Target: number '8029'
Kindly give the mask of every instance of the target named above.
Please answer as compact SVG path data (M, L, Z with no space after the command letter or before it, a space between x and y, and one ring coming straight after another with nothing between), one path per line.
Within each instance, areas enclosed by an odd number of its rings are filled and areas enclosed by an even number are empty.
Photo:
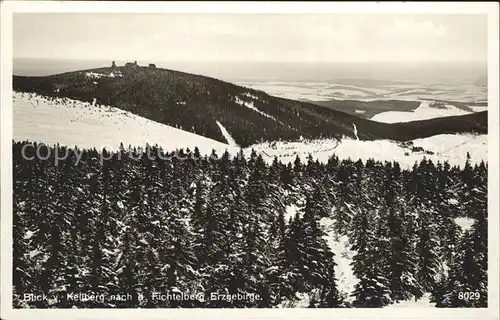
M461 300L479 300L480 296L480 293L478 292L459 292L458 294L458 298Z

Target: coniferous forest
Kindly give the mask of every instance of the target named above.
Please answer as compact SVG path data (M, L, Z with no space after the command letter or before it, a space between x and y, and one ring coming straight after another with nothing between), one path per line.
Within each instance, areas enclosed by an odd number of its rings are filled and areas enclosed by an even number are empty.
M340 160L334 155L324 164L312 159L285 164L276 159L269 165L255 151L248 157L232 156L228 153L203 157L198 150L181 150L174 156L154 146L142 148L122 148L118 151L69 149L63 146L42 148L49 157L35 156L38 145L25 141L13 143L13 263L14 305L18 308L264 308L293 306L305 292L309 297L308 308L382 307L401 301L420 298L428 292L435 307L487 307L487 163L471 164L469 160L460 167L423 160L407 170L394 162ZM336 237L347 236L354 254L351 264L354 275L359 281L349 295L339 289L336 272L336 258L326 239L332 234ZM464 230L454 221L458 218L474 219L472 226ZM287 215L287 206L299 203L299 210L292 216ZM332 220L333 231L324 229L324 219ZM174 299L175 295L192 295L197 298ZM55 153L68 155L65 159L56 161ZM29 299L30 295L44 294L44 299Z

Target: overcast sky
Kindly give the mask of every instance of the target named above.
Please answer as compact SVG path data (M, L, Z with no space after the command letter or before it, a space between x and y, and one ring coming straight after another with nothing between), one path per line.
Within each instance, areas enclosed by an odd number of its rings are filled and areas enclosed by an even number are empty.
M272 15L242 14L223 15L205 14L142 14L20 13L14 15L14 58L112 59L121 60L176 61L296 61L300 62L315 61L321 62L340 61L473 61L482 62L487 60L487 26L486 16L476 15L410 15L394 14L390 15L360 14L355 15L337 14Z

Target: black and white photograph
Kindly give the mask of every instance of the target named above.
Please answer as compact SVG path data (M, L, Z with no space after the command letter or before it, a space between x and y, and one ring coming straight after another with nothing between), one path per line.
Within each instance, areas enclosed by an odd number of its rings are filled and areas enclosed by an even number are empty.
M2 243L8 236L8 267L9 309L31 309L359 309L376 308L410 316L406 310L477 308L498 310L498 248L498 145L498 109L498 60L492 71L488 12L376 12L250 11L250 2L238 12L169 11L167 2L163 12L130 11L67 10L62 1L60 10L11 12L11 55L6 86L2 83L2 124L9 123L2 131ZM494 11L498 5L481 3Z

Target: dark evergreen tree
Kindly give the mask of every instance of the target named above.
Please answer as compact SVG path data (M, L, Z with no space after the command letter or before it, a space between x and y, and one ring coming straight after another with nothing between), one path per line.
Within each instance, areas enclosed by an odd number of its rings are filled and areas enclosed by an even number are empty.
M13 142L13 301L15 307L103 308L278 307L295 306L306 295L309 299L309 307L340 307L344 305L336 275L336 257L329 246L339 237L348 241L346 249L355 252L351 265L358 282L352 294L354 307L382 307L392 302L418 297L431 291L433 301L440 307L484 307L487 303L487 164L473 165L469 158L463 169L425 160L404 171L397 163L342 160L334 156L324 165L310 156L304 164L299 157L285 165L275 158L270 165L254 150L246 160L241 152L234 158L227 152L203 157L197 148L165 152L157 146L120 148L116 151L70 148L57 145L44 148L49 154L69 155L55 163L55 157L26 159L21 156L21 150L28 142ZM55 298L79 292L92 293L110 298L119 294L127 295L126 299L77 301L50 299L46 301L20 301L25 291L45 293ZM152 297L153 292L173 294L217 293L227 295L238 294L257 299L196 300L159 300ZM470 228L461 233L455 221L457 217L475 220ZM33 156L38 143L26 150ZM287 217L296 206L297 211L291 219Z

